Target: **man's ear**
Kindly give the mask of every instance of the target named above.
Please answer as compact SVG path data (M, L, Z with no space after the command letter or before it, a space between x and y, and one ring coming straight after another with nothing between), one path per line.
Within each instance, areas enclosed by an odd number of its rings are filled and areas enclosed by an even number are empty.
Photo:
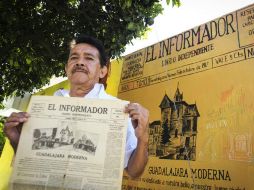
M103 84L105 89L107 88L107 80L109 73L107 72L110 72L111 68L110 70L111 66L111 62L110 64L109 60L106 66L103 66L103 68L101 68L101 72L99 80L99 83Z
M65 64L65 73L67 76L67 64Z
M100 70L100 73L99 78L101 79L105 77L107 75L108 71L107 66L103 66Z
M67 69L67 64L65 64L65 76L69 77L68 76Z

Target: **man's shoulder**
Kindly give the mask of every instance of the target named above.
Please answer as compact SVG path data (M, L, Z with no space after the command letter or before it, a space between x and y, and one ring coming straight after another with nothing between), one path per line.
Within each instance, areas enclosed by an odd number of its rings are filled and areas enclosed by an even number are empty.
M100 93L99 98L102 99L107 99L116 100L120 100L120 99L107 93L106 91L103 91L103 93Z
M62 89L58 89L58 90L54 92L53 96L69 96L69 90L67 90L60 88Z

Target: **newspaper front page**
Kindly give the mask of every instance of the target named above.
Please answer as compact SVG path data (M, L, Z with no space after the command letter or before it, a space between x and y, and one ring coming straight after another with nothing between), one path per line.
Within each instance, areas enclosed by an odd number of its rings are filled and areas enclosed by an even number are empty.
M123 112L124 106L128 104L128 101L73 98L46 96L32 96L28 109L31 116L23 127L17 152L14 165L14 169L10 184L11 189L56 189L113 190L121 189L127 128L128 115Z

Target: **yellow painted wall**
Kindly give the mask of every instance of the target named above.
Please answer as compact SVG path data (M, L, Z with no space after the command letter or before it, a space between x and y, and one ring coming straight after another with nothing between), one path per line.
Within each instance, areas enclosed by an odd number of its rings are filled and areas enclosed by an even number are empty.
M120 77L122 69L122 62L123 64L122 60L113 60L111 63L111 69L109 69L109 76L107 80L107 85L108 83L106 90L107 93L112 95L113 96L117 96L118 92L118 88L120 81Z
M6 141L2 154L0 158L0 190L7 190L8 182L9 178L11 174L12 168L11 166L12 160L14 153L12 148L11 147L8 139L6 139Z

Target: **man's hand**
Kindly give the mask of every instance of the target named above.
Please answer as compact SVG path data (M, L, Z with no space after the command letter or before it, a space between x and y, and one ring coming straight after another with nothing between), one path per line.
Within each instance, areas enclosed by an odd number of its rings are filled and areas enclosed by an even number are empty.
M13 112L7 119L4 125L4 132L9 139L12 146L15 152L16 152L17 147L19 140L20 135L23 124L23 123L27 121L30 115L26 112L21 112L17 113Z
M148 131L149 121L149 111L140 105L136 103L131 103L126 106L125 111L127 113L129 113L129 115L132 121L132 124L135 130L135 134L137 138L137 146L130 158L126 169L129 175L133 178L140 176L143 172L147 163L148 159L148 145L149 135Z
M138 140L143 142L148 143L148 135L149 115L149 111L145 108L140 105L141 104L135 103L131 103L126 106L125 111L127 113L129 113L129 115L132 121L132 124L135 130L135 134Z

